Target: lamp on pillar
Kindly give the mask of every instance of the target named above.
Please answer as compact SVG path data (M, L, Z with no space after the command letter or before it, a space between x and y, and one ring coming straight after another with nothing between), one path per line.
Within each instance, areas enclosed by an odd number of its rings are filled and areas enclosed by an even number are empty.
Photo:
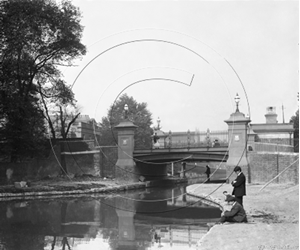
M236 112L239 112L239 107L238 109L240 98L237 92L235 99L234 97L236 104Z
M158 116L157 122L158 126L157 124L157 130L160 130L160 123L161 121L159 117Z
M125 120L128 119L128 106L126 103L124 106L124 118Z
M236 166L244 167L245 170L249 168L247 157L247 153L248 133L248 124L251 122L250 117L246 117L245 114L239 111L239 104L240 98L237 93L234 99L236 103L236 111L230 115L229 119L225 120L228 125L228 140L229 145L228 150L228 158L226 163L228 170L232 172L232 169ZM248 180L250 183L250 171L245 175L248 175ZM229 179L230 183L233 179Z

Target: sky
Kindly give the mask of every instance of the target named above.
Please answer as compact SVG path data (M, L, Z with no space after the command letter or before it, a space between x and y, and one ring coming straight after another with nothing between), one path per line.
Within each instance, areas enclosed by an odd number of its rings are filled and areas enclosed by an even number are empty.
M82 15L81 23L84 27L82 41L87 47L87 53L82 59L74 61L75 67L63 69L64 78L72 87L82 114L86 114L100 122L119 95L126 93L140 103L145 102L156 126L158 117L163 131L168 132L188 131L226 130L228 125L224 122L236 108L234 99L237 93L240 97L239 110L251 119L251 123L265 123L266 108L272 106L276 108L278 123L288 122L298 108L299 74L299 1L154 1L120 1L72 0L73 4L81 9Z

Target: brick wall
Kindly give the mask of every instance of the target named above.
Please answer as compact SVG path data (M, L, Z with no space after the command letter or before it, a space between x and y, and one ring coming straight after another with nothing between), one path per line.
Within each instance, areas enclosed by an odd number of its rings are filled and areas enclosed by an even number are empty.
M271 180L289 166L289 168L276 179L272 183L288 183L299 184L299 153L288 153L280 152L282 153L268 152L247 152L248 165L240 166L242 170L246 177L247 183L251 183L253 184L257 183L262 184L266 183ZM231 175L229 179L229 183L236 178L236 174L232 172L235 166L226 166L227 176Z

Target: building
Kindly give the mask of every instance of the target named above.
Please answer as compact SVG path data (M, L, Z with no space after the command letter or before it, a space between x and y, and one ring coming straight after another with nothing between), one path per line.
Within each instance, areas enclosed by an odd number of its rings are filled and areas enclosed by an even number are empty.
M293 124L289 123L278 123L277 119L276 108L274 107L267 107L265 116L266 118L266 123L258 124L250 124L250 128L255 135L255 141L258 142L271 143L283 145L288 145L293 146L293 133L294 131Z
M89 117L89 115L79 115L74 123L71 125L70 130L67 136L69 138L79 138L85 140L91 140L95 141L95 142L100 140L100 126L96 121L95 119ZM56 116L52 116L51 119L53 123L55 130L59 132L61 126L59 120ZM67 119L66 124L67 126L69 122ZM60 134L58 132L58 138Z
M98 141L99 143L100 137L100 126L96 121L95 119L89 117L89 115L79 115L75 122L72 125L70 131L70 138L81 138L84 140L91 140Z

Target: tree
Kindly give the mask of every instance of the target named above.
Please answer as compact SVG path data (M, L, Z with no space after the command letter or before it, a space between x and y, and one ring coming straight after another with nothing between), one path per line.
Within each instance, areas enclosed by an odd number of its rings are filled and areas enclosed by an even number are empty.
M62 82L59 84L46 89L41 87L39 82L39 91L41 104L44 109L44 117L48 124L53 141L56 142L57 136L61 138L66 139L69 132L71 126L76 120L80 113L76 105L76 101L73 93L71 89ZM56 88L61 85L61 88Z
M294 152L299 152L299 109L298 109L295 114L295 115L291 117L290 122L291 123L293 123L294 131Z
M151 127L152 123L152 119L151 114L147 109L147 103L137 103L133 98L128 96L127 94L123 94L115 103L110 106L107 117L103 117L101 123L101 138L99 144L103 146L104 145L117 145L117 134L114 127L120 123L123 118L124 112L124 107L126 103L128 106L128 116L129 120L133 122L137 127L134 138L135 140L135 148L150 148L152 144L151 135L154 133Z
M2 117L2 121L0 125L0 139L1 137L0 155L10 156L10 161L18 161L28 157L32 157L38 153L42 153L45 148L45 129L43 115L43 111L34 105L35 100L30 100L34 97L29 98L29 102L20 101L20 98L14 98L15 94L1 100L5 102L5 106L2 104L1 114L6 114ZM24 124L21 127L20 124Z
M67 140L67 136L70 130L71 126L76 120L80 114L80 113L76 111L76 113L75 113L68 111L66 107L65 106L64 110L62 106L59 106L59 112L56 118L57 118L58 127L57 125L58 131L60 136L63 140L61 143L61 151L64 152L66 148L65 145L65 141ZM64 154L61 154L61 164L63 169L63 173L67 173L67 170L65 156Z
M5 145L6 153L12 154L11 160L15 161L26 155L26 150L29 144L35 150L40 148L37 141L45 130L44 118L47 117L47 109L43 100L55 98L63 105L73 101L74 96L69 88L62 79L62 75L59 69L60 66L72 66L72 61L86 53L86 48L80 41L82 34L83 28L80 24L81 15L78 9L67 0L62 0L59 5L53 0L1 0L0 5L0 120L1 124L0 135L1 145Z

